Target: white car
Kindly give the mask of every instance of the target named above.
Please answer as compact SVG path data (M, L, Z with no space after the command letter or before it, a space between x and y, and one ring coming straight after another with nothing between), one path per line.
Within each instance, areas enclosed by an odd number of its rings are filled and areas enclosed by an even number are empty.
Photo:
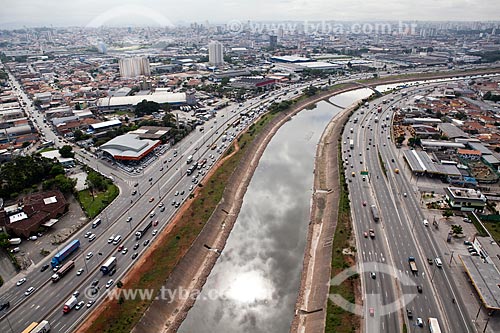
M113 285L114 281L115 280L111 279L106 283L106 286L105 286L107 289Z
M30 287L26 290L25 295L26 296L28 296L32 294L35 289L34 287Z
M89 252L86 256L87 261L88 260L93 257L93 252Z
M25 283L27 279L25 278L23 278L19 280L16 284L18 286L20 286Z
M152 234L154 237L157 233L159 231L156 229L155 228L152 232Z
M85 269L81 268L77 271L77 274L75 275L79 276L85 271L83 270Z

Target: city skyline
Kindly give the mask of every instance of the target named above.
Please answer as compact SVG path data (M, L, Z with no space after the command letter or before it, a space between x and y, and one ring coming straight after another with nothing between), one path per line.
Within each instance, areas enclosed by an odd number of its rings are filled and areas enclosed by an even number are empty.
M5 29L45 26L92 26L176 26L192 22L209 22L215 24L222 24L237 21L277 21L293 20L378 21L390 20L445 21L493 21L498 20L496 1L490 0L480 1L474 0L450 0L444 1L426 0L415 3L407 0L399 1L390 0L382 6L375 1L352 1L348 2L311 0L307 2L300 0L240 1L228 0L220 2L211 0L207 1L191 0L182 2L147 0L139 4L131 0L121 1L113 0L64 2L56 0L50 0L43 3L27 0L20 4L10 0L6 0L0 15L0 28ZM184 10L189 6L189 11Z

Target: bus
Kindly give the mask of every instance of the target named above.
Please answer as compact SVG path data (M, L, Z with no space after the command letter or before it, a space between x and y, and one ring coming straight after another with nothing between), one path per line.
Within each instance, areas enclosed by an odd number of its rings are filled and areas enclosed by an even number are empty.
M437 318L429 318L428 321L429 331L432 333L441 333L441 331L438 320Z
M26 329L21 332L24 333L29 333L33 331L38 325L38 323L36 322L32 322Z
M377 222L380 220L379 212L376 206L377 205L371 205L371 211L374 221Z

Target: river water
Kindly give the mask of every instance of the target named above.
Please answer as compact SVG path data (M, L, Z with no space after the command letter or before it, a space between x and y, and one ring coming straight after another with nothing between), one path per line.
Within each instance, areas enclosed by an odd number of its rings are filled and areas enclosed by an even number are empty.
M267 147L256 169L245 195L241 210L224 250L214 267L199 297L178 331L184 333L237 332L289 332L294 313L294 307L298 293L309 220L313 181L314 160L317 144L324 129L333 116L341 110L323 100L313 108L302 111L280 128ZM337 105L347 107L357 100L369 96L372 92L366 88L331 97L330 101Z

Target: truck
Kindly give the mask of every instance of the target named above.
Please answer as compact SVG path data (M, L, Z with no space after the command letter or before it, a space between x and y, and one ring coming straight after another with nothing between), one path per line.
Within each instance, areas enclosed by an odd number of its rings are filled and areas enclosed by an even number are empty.
M193 161L193 155L189 155L187 158L186 163L189 164Z
M80 247L80 243L78 239L76 239L72 241L64 248L53 257L51 261L51 265L54 269L57 266L62 264L64 260L74 252Z
M13 239L9 239L10 246L11 245L19 245L21 242L22 241L21 238L11 238Z
M437 318L429 317L428 320L429 331L432 333L441 333L441 331L438 320Z
M30 333L45 333L49 332L51 328L49 322L46 320L44 320L40 322Z
M64 305L63 309L63 313L69 313L75 306L78 302L77 298L75 296L71 296L70 299L68 299Z
M188 176L192 174L196 168L198 166L194 165L192 165L187 169L186 173Z
M377 205L371 205L371 211L374 221L377 222L380 220L379 212L377 207L375 206Z
M100 270L105 276L107 274L116 267L117 259L116 257L111 257L101 266Z
M352 139L348 142L350 143L350 147L351 149L354 148L354 140Z
M207 163L207 159L203 159L201 160L197 163L197 167L198 169L202 169L205 164Z
M51 278L54 283L58 281L65 275L75 266L75 262L73 261L69 261L64 265L54 274L53 274Z
M153 222L151 221L148 223L143 227L135 233L136 239L137 240L139 240L147 231L148 230L152 227Z
M408 260L410 268L413 273L417 273L418 271L418 270L415 259L414 257L409 257Z
M227 140L227 134L226 136L225 134L221 136L221 141L224 142Z

